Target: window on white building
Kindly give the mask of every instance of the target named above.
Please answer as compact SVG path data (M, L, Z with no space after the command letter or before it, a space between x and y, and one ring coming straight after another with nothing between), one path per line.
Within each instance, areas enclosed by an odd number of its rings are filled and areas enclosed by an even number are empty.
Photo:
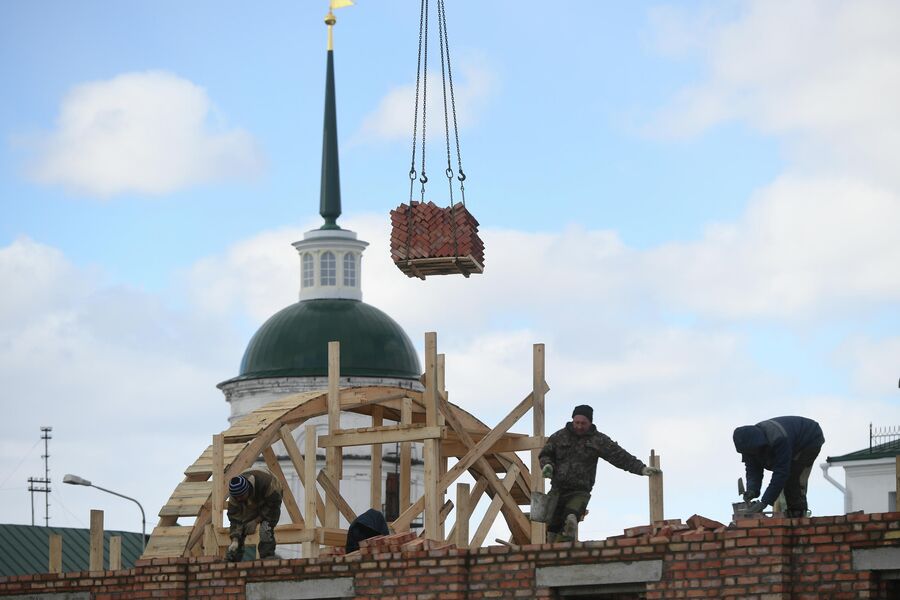
M320 260L320 282L322 286L336 286L336 262L335 255L329 251L322 254Z
M302 272L301 279L303 288L312 287L314 284L314 261L312 255L308 253L304 253L302 256Z
M348 252L343 255L343 285L349 287L356 287L356 263L355 254Z

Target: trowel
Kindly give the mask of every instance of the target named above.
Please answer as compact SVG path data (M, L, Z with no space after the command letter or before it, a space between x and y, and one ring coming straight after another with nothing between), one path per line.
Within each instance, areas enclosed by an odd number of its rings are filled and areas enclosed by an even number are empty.
M733 520L751 518L758 518L765 515L761 513L750 512L749 508L752 502L743 501L743 496L746 490L744 485L743 478L738 478L738 495L742 498L742 502L736 502L732 503L733 509Z

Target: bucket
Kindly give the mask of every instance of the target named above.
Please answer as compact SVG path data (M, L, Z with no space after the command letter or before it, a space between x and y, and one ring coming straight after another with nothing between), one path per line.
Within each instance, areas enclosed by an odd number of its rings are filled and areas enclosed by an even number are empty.
M558 494L546 494L535 491L531 491L531 498L530 519L535 522L548 523L553 516L559 498Z

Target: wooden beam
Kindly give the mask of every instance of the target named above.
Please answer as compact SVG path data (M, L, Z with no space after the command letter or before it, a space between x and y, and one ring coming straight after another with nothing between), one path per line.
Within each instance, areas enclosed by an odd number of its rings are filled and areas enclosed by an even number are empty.
M494 429L483 438L442 477L438 487L445 491L462 473L477 462L489 484L496 494L500 494L504 503L504 512L515 536L524 544L530 539L530 524L512 497L506 490L483 455L486 449L492 445L523 415L531 408L533 396L530 392ZM423 509L425 501L421 497L417 502L401 513L392 525L395 531L405 531L411 522ZM464 442L472 440L448 406L445 399L441 397L441 407L449 424Z
M545 349L544 344L533 344L533 393L534 400L532 409L533 417L533 426L532 439L539 440L544 440L545 428L544 392L545 380ZM531 449L531 492L544 492L545 488L539 456L543 443L540 448L536 447ZM543 544L546 540L546 524L531 521L531 544Z
M470 494L467 504L468 504L470 517L471 517L472 512L477 505L485 491L488 485L486 479L482 478L478 478L474 487ZM455 522L449 533L447 539L451 540L456 539L456 532L457 526Z
M116 571L122 568L122 536L111 536L109 542L109 570Z
M333 341L328 343L328 395L327 399L328 413L328 434L332 435L341 428L340 417L339 379L340 375L340 342ZM339 490L342 476L342 448L331 446L326 451L326 470L330 479ZM326 495L325 527L334 528L339 527L339 510L335 502Z
M663 473L648 476L649 482L649 500L650 524L664 520L663 489ZM660 468L660 456L656 454L652 448L649 460L649 467Z
M304 511L308 518L307 523L307 528L314 529L318 493L316 491L316 453L317 449L316 440L316 425L308 424L305 429L305 443L306 459L303 480L304 485L305 507ZM316 558L319 554L319 544L312 541L303 542L302 552L304 558Z
M439 499L441 495L438 489L439 473L439 461L440 457L436 440L427 438L424 443L424 528L423 535L424 539L440 540L440 504ZM425 337L425 390L423 395L426 417L426 424L430 427L437 427L438 421L437 396L437 338L435 332L426 332Z
M502 507L503 500L500 494L495 494L477 529L475 534L471 541L471 547L476 548L481 546L494 523L495 520ZM513 465L502 482L505 490L511 490L519 473L519 469L517 465Z
M410 442L401 442L400 447L400 457L399 508L401 513L408 509L411 501L410 497L411 493L411 452L412 448ZM408 425L412 423L412 399L407 397L402 399L401 412L401 424ZM405 529L408 529L408 523Z
M228 483L224 481L224 435L220 433L213 435L212 451L212 483L213 483L211 516L212 524L216 527L223 527L223 512L225 508L225 487Z
M340 512L349 523L353 522L357 516L345 499L340 495L339 488L331 480L325 469L319 471L317 478L318 483L321 485L326 495L326 501L333 502Z
M543 436L538 437L526 436L522 437L505 437L499 440L485 451L485 455L533 450L537 449L538 453L546 443L547 438ZM446 436L442 441L441 446L442 452L449 456L464 456L470 448L462 443L453 431L447 431ZM471 434L474 443L486 434Z
M304 486L304 497L307 492L304 475L306 472L305 461L293 436L291 428L286 425L281 427L279 432L281 440L292 462L302 486ZM324 503L318 491L317 487L313 484L312 491L316 497L316 501L315 505L319 522L324 523L325 516L324 511ZM316 523L315 517L311 518L308 515L304 518L310 521L310 527L314 527ZM315 465L315 454L313 454L313 462Z
M456 490L456 524L454 530L455 534L454 541L458 548L467 548L469 535L469 523L471 508L469 504L470 490L470 485L466 483L458 483Z
M438 393L446 396L445 379L445 368L446 360L445 355L442 353L436 355L436 389ZM437 481L448 471L448 455L442 451L442 444L438 443L434 446L437 453ZM445 519L441 518L437 535L439 540L445 540ZM436 407L437 425L441 427L445 426L445 419L442 411ZM445 499L445 495L442 491L438 493L437 503L443 504Z
M224 529L224 527L218 527L208 523L204 528L204 532L202 546L204 556L219 556L220 549L216 532L219 529Z
M378 511L382 511L382 443L373 443L371 447L370 490L370 507ZM379 428L383 426L383 406L372 406L371 424L373 428Z
M318 442L319 447L328 448L335 447L369 445L375 443L391 443L432 439L441 439L446 431L441 427L430 427L423 424L406 425L385 426L378 428L362 428L342 430L336 433L319 437Z
M301 512L289 483L271 446L263 449L263 457L270 472L278 479L282 486L282 501L293 523L301 526L305 526L304 519Z
M102 510L91 509L90 514L90 532L89 567L89 571L103 571L104 523L104 514Z
M48 572L51 573L62 573L62 536L58 534L49 534L49 541Z

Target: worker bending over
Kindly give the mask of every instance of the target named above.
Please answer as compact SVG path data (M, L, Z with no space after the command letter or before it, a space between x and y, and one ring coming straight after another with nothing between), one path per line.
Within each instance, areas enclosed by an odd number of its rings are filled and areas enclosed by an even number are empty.
M602 458L618 468L639 475L646 476L662 472L657 468L648 466L625 450L609 437L598 431L592 423L593 409L587 405L579 405L573 410L572 421L550 436L539 455L543 477L551 479L550 496L558 495L554 513L548 524L548 542L574 541L577 534L577 524L584 516L595 480L598 458Z
M824 437L820 425L814 420L797 416L781 416L752 425L739 427L734 430L733 439L736 451L742 454L742 459L746 467L747 490L743 499L748 502L759 496L763 477L763 469L772 471L770 482L761 500L750 503L749 512L761 512L768 506L773 505L783 489L787 503L786 517L805 517L808 508L807 499L807 485L812 466L824 443Z
M244 539L259 525L258 557L262 559L274 557L276 543L273 531L279 520L282 500L282 487L280 481L269 473L259 470L249 470L231 479L229 483L229 497L227 505L227 514L230 524L229 534L231 541L226 553L226 561L239 561L243 559Z

